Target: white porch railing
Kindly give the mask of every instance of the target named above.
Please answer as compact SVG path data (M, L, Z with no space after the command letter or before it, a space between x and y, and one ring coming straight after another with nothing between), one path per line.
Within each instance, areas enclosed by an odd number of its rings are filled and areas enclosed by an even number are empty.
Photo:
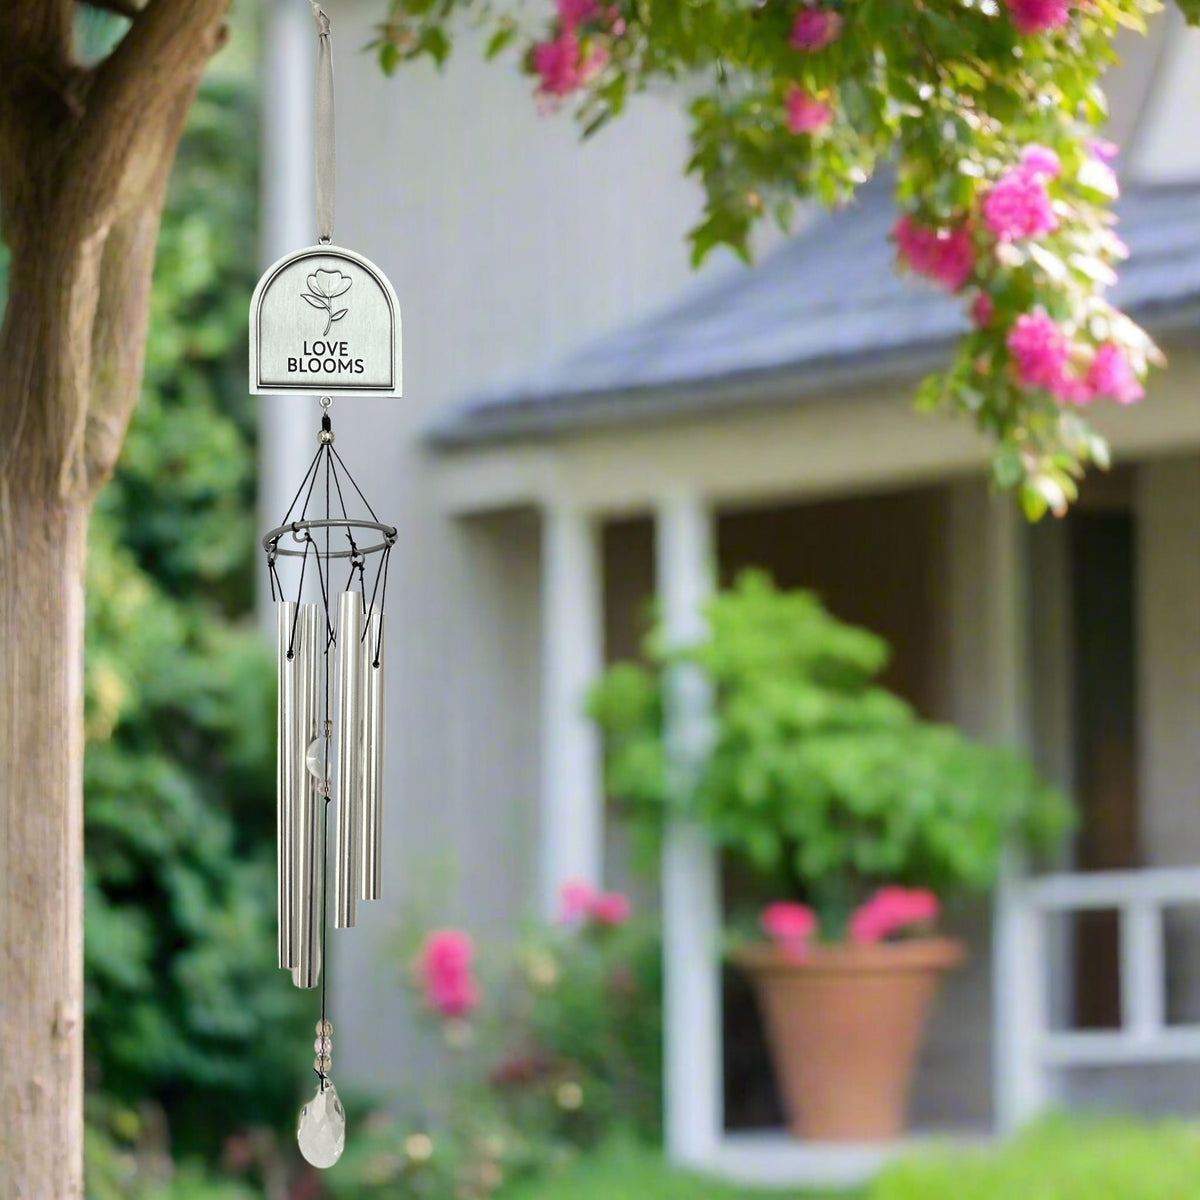
M1025 966L1012 980L998 979L998 988L1011 987L1009 1037L996 1058L1002 1069L1027 1085L1012 1089L1022 1099L1005 1124L1017 1124L1035 1115L1054 1093L1053 1073L1061 1068L1200 1060L1200 1024L1167 1025L1164 908L1200 905L1200 867L1050 875L1007 882L1000 904L1015 931ZM1048 988L1053 969L1048 917L1091 910L1115 910L1119 915L1120 1027L1108 1031L1052 1029L1049 1020Z

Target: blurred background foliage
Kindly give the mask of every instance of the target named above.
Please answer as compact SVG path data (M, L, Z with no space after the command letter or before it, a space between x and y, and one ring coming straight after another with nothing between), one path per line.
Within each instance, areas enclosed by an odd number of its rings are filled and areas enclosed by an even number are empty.
M237 1164L260 1175L272 1172L267 1160L295 1150L290 1131L308 1064L304 1050L311 1003L274 964L274 672L269 650L254 627L255 515L255 409L245 390L246 302L256 279L257 94L249 74L228 63L204 83L179 154L159 241L144 387L116 476L98 499L90 533L86 640L85 885L86 1053L89 1090L89 1197L235 1197L252 1193L208 1186L170 1165L170 1155L217 1161L231 1144L256 1147Z

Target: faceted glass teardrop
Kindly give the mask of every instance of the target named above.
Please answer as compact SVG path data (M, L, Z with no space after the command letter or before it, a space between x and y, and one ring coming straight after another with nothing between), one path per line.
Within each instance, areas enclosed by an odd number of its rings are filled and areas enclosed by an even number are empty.
M345 1113L332 1081L326 1078L319 1085L314 1098L301 1109L297 1138L300 1150L306 1161L318 1168L331 1168L342 1155L345 1144Z
M306 767L313 778L322 783L326 782L328 777L326 773L326 739L319 736L309 743L306 753Z

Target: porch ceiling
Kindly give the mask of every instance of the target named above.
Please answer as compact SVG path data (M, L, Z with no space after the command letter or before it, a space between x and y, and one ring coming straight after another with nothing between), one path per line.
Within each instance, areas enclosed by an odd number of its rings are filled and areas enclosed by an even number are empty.
M447 450L659 421L663 418L852 396L866 385L935 367L965 325L962 302L896 275L888 234L896 213L888 190L878 184L865 189L857 203L819 222L769 255L759 266L695 288L679 303L655 317L590 344L510 390L483 395L467 402L430 430L431 445ZM1132 250L1113 297L1159 332L1194 320L1200 299L1200 183L1130 187L1118 205L1122 234Z

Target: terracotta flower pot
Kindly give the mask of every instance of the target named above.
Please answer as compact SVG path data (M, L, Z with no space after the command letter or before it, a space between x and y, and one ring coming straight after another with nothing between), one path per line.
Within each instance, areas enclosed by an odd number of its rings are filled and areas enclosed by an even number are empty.
M909 1089L928 1013L944 972L960 964L966 955L960 942L946 938L923 938L909 941L870 945L813 946L799 959L769 944L740 949L734 960L751 978L764 1021L790 1131L795 1137L819 1141L878 1141L897 1137L905 1127Z

